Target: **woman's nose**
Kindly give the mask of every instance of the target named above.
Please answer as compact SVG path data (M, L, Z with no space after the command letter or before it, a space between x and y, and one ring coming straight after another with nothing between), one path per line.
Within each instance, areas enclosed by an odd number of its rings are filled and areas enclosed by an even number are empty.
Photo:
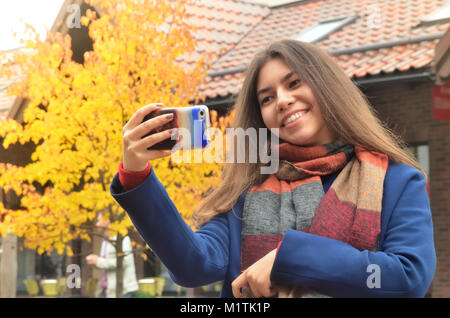
M289 107L290 105L294 103L294 99L292 95L286 92L279 92L278 95L278 109L279 111L283 111Z

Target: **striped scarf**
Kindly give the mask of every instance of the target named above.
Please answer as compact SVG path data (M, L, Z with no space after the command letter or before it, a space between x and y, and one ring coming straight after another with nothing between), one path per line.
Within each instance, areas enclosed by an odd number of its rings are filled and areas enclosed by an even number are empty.
M243 213L241 256L241 270L243 271L255 262L277 247L287 229L293 229L334 239L347 243L360 250L376 250L380 229L380 220L384 179L388 165L388 157L380 153L367 151L360 147L346 144L340 140L329 144L319 146L303 147L285 143L279 145L280 164L277 173L270 175L262 184L251 187L246 196ZM320 176L342 170L325 194ZM319 296L304 289L296 296Z

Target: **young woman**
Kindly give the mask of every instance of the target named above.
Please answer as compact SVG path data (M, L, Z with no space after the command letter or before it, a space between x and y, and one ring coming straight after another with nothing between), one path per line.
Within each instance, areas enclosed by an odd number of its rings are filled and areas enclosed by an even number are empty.
M201 227L195 233L186 225L148 162L154 159L169 155L171 151L147 151L148 147L170 137L171 131L164 131L142 139L147 132L171 120L163 115L142 123L144 116L162 105L152 104L139 109L124 127L124 158L111 185L111 193L126 211L142 236L167 267L175 282L186 287L198 286L223 280L222 297L265 297L289 295L296 297L330 296L335 297L423 297L431 283L436 266L431 213L426 188L426 176L400 139L380 122L360 91L328 55L314 45L291 40L282 40L274 43L256 55L250 65L237 102L234 128L268 128L279 137L280 143L271 145L278 148L280 162L277 173L266 175L261 174L262 163L229 163L225 166L222 183L205 199L193 215ZM246 154L255 150L246 145Z

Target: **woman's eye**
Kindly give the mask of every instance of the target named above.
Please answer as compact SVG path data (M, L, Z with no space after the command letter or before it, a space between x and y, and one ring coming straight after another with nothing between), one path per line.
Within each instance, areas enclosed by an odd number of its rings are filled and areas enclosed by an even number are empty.
M266 96L268 97L264 97L261 101L260 104L262 105L269 101L270 100L270 96Z
M289 87L291 88L296 86L297 85L301 82L298 78L297 80L292 81L289 83Z

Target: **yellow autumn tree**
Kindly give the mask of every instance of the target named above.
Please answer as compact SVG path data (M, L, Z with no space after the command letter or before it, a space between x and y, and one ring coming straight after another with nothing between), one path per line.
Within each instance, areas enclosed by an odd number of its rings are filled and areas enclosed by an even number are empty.
M122 240L132 225L126 214L109 194L109 186L122 158L122 127L135 111L148 103L161 102L170 107L188 106L191 101L198 102L197 90L206 77L206 70L213 56L206 55L195 63L187 65L177 62L196 48L192 28L184 22L186 15L185 6L189 0L167 1L138 1L128 0L106 1L93 0L88 3L101 8L101 18L90 10L80 21L88 27L94 50L85 53L83 65L73 61L70 36L59 33L48 34L46 42L34 37L25 43L34 53L30 55L17 55L12 62L20 67L24 80L10 88L9 93L26 98L29 102L23 114L23 124L10 119L0 124L0 134L4 139L4 148L12 144L32 141L36 146L31 163L23 167L0 163L0 187L7 191L13 190L21 199L21 210L8 210L0 204L0 229L2 236L10 231L24 238L25 246L41 253L55 250L73 255L69 242L77 238L92 240L92 222L100 211L107 214L117 238L113 242L117 252L117 296L122 295ZM187 220L206 192L219 182L221 165L215 163L174 164L169 156L151 163L183 217ZM0 77L11 74L12 63L0 69ZM227 123L223 120L212 125L224 129ZM213 122L217 116L212 114Z

